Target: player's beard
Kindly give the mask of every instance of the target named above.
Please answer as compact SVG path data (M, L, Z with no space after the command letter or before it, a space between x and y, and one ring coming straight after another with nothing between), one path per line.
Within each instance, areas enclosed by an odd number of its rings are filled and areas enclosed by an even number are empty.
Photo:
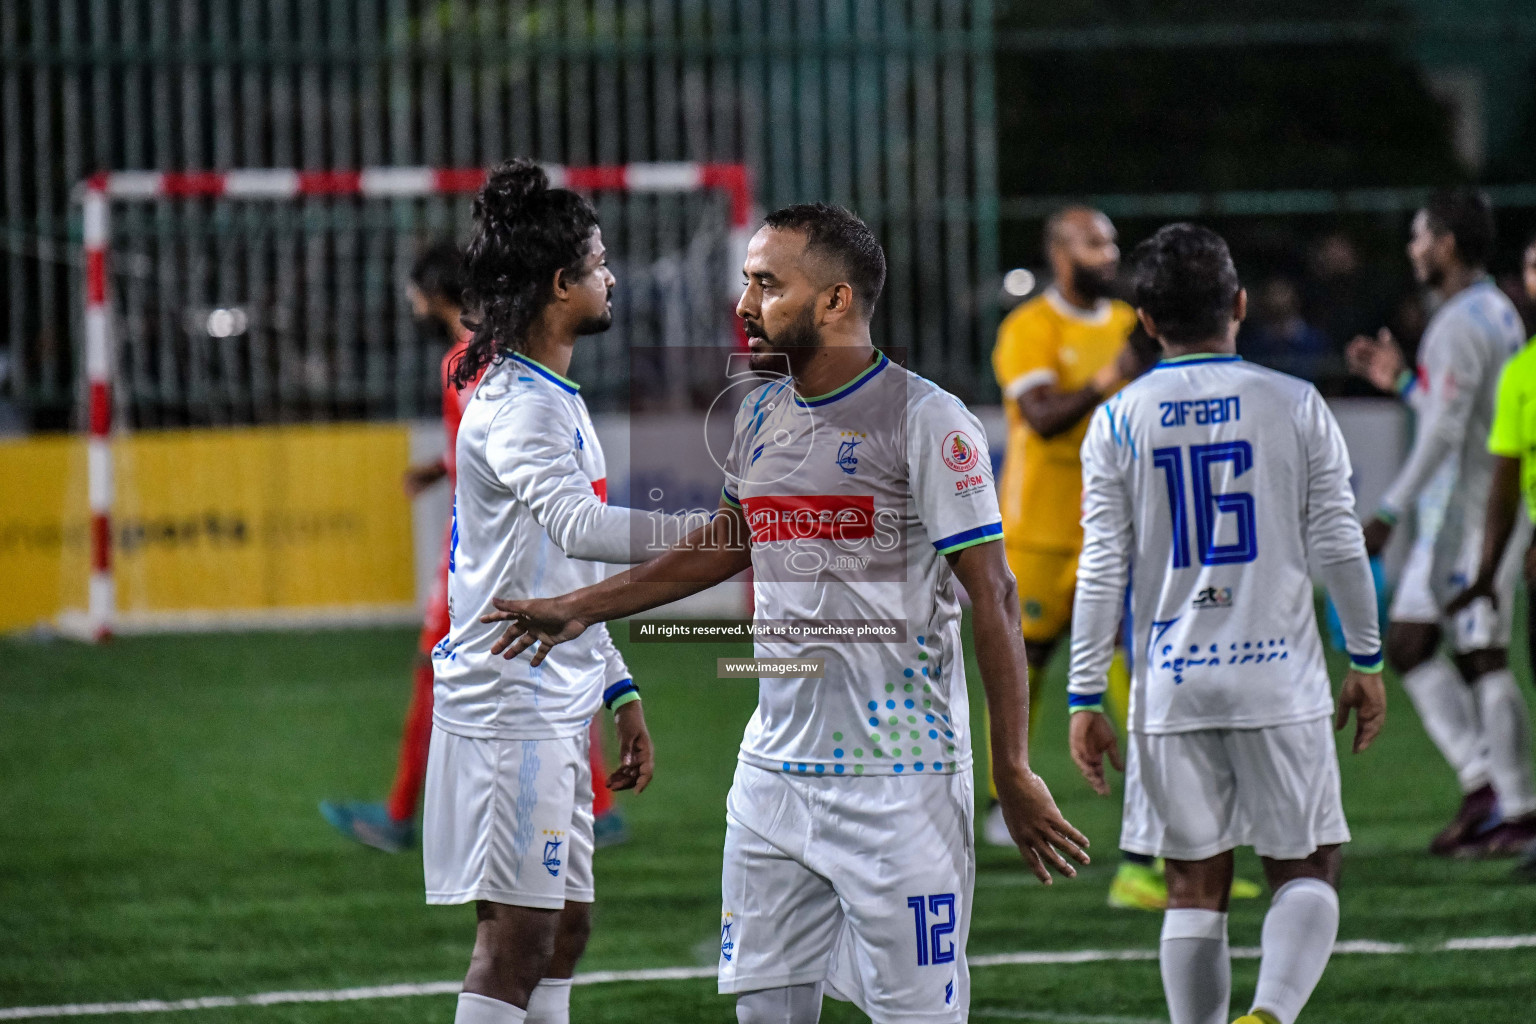
M603 333L611 328L613 321L613 316L610 299L608 305L602 314L584 319L576 325L576 336L585 336Z
M1111 297L1115 294L1116 278L1116 268L1112 267L1101 269L1075 265L1072 274L1072 283L1077 294L1090 301L1096 301L1103 298Z
M1416 268L1418 278L1423 286L1433 291L1439 291L1445 282L1446 274L1445 269L1427 260L1421 267Z
M781 372L787 358L791 375L797 375L822 346L822 339L815 325L812 305L807 303L799 316L776 334L770 335L755 321L744 321L744 331L749 339L761 339L767 343L765 348L754 349L749 358L749 367L756 372Z

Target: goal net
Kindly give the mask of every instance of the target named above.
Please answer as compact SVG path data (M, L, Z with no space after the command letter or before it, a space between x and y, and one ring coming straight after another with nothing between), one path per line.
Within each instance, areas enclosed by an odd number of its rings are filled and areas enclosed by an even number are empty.
M404 292L411 266L429 244L468 237L471 195L485 179L480 169L381 168L356 171L249 170L212 173L125 172L97 175L82 185L85 444L66 459L66 522L58 620L68 631L101 637L109 632L406 618L414 608L449 502L443 494L413 510L400 493L400 473L408 461L441 446L439 366L448 339L428 337L413 321ZM635 351L738 345L733 308L752 210L748 176L741 165L673 163L548 168L554 183L592 194L617 282L612 331L582 341L571 369L600 423L627 408ZM644 381L648 406L687 403L687 379Z

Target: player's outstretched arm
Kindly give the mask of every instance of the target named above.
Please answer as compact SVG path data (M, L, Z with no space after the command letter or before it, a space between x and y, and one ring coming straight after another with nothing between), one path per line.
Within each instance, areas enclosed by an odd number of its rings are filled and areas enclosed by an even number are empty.
M1346 346L1345 353L1346 365L1350 372L1362 378L1383 392L1401 394L1402 376L1406 369L1406 360L1401 348L1390 330L1384 326L1374 338L1366 335L1359 335Z
M491 649L509 659L538 644L530 664L539 665L555 645L576 638L591 624L620 618L676 601L730 579L751 565L748 527L740 508L725 503L710 521L677 545L657 557L591 586L559 597L521 601L492 600L496 610L481 617L482 622L508 621L507 628Z
M1004 557L1002 542L996 540L963 549L946 557L972 600L974 641L991 721L992 771L1004 817L1013 838L1025 860L1042 883L1051 884L1050 868L1068 878L1077 874L1064 855L1088 865L1087 838L1062 816L1044 781L1030 769L1028 754L1028 672L1015 582Z

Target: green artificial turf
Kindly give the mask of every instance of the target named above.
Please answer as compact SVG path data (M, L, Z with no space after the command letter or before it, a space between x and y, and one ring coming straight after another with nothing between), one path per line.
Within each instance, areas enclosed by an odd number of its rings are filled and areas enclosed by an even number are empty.
M382 798L392 775L415 641L412 629L123 638L103 647L14 639L0 643L0 1006L181 998L448 980L462 976L472 938L473 910L424 906L419 855L387 856L340 839L315 812L322 798ZM1360 1024L1392 1021L1479 1022L1516 1019L1532 1003L1534 950L1437 953L1427 947L1450 937L1536 933L1536 887L1510 883L1508 863L1456 863L1431 859L1421 851L1456 805L1457 788L1394 683L1388 725L1376 748L1361 757L1342 754L1346 803L1356 841L1347 849L1340 939L1373 939L1425 947L1412 954L1336 956L1302 1021ZM740 732L755 703L755 683L715 680L715 657L747 650L703 645L627 644L623 625L613 629L646 693L647 714L659 751L657 781L644 796L619 798L633 839L598 855L598 919L584 971L713 964L717 951L723 807ZM1156 948L1160 915L1108 910L1103 899L1117 858L1118 799L1096 799L1076 775L1065 752L1064 667L1060 656L1042 684L1050 690L1033 758L1068 816L1092 838L1096 863L1075 881L1039 888L1011 852L981 845L971 952ZM973 972L974 1020L1156 1020L1165 1017L1156 963L1148 961L981 968ZM735 1020L709 979L578 986L571 1016L582 1024ZM85 1018L190 1024L452 1020L452 995ZM1233 946L1257 946L1264 900L1234 904L1230 927ZM1234 1013L1245 1009L1258 965L1242 960L1234 967ZM823 1020L833 1024L865 1019L845 1005L829 1003ZM1239 872L1258 879L1258 862L1244 854ZM973 705L983 703L972 667Z

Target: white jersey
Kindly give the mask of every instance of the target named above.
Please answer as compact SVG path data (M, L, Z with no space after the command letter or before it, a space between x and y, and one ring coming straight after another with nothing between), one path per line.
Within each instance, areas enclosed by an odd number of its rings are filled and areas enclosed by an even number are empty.
M1404 396L1417 412L1417 428L1412 452L1382 501L1382 510L1395 519L1420 498L1420 536L1444 536L1446 552L1456 553L1464 530L1480 528L1492 479L1494 458L1486 449L1495 407L1499 377L1503 366L1521 347L1525 338L1521 320L1511 301L1487 278L1454 295L1432 317L1420 345L1417 372ZM1426 492L1441 490L1428 486L1438 475L1447 485L1436 503Z
M1139 733L1170 733L1211 728L1256 728L1306 721L1331 712L1331 691L1315 617L1309 561L1335 599L1353 661L1362 669L1377 670L1382 662L1374 589L1351 493L1349 456L1328 406L1311 384L1228 355L1197 355L1165 361L1120 392L1095 414L1083 446L1085 543L1080 560L1072 631L1071 704L1090 705L1100 701L1129 582L1129 626L1134 664L1129 729Z
M756 621L814 624L901 620L906 634L902 642L861 642L845 633L817 637L758 640L758 658L825 659L823 677L762 678L758 705L745 734L739 758L748 764L775 771L831 775L951 773L970 769L969 712L954 574L943 556L1002 536L985 437L978 422L954 396L878 355L863 373L829 395L801 400L786 380L758 387L748 395L737 414L724 500L742 507L751 531Z
M443 730L461 736L525 739L578 735L600 704L604 688L629 677L629 672L603 625L591 626L576 640L556 646L540 666L532 668L526 655L510 660L489 653L504 625L480 623L480 616L493 610L492 598L521 599L561 595L599 582L607 574L600 562L629 562L644 559L655 516L606 505L606 464L578 385L519 354L492 364L464 411L456 448L458 471L449 565L450 631L434 649L434 720Z

